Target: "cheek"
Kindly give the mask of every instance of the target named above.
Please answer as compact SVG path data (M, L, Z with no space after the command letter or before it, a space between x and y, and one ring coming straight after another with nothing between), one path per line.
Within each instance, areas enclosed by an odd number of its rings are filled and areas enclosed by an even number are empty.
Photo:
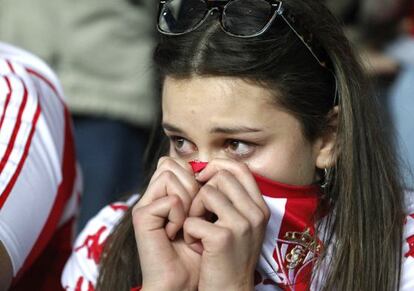
M187 163L191 161L196 160L196 157L192 156L187 156L184 158L178 154L176 152L173 145L170 145L169 148L168 156L175 159L180 161L187 162Z
M253 172L279 182L294 185L307 185L315 182L316 176L315 158L314 158L310 147L284 147L281 149L273 148L273 150L264 151L253 159L248 162L249 167Z

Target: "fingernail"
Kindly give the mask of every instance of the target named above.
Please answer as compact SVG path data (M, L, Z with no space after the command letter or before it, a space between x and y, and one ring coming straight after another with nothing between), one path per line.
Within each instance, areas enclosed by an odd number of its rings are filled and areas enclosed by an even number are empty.
M195 173L195 177L197 181L202 183L205 182L204 179L204 170L200 171L202 172Z
M199 172L195 172L197 173L194 173L195 178L197 179L199 176Z

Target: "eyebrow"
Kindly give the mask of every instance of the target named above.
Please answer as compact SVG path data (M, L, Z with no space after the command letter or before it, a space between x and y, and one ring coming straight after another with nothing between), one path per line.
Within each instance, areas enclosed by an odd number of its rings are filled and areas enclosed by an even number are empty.
M179 128L175 126L168 123L163 122L162 125L163 128L168 131L180 133L183 133L183 131Z
M261 132L262 130L245 126L239 126L235 127L215 127L210 130L210 133L214 133L233 134L248 133ZM166 130L179 133L183 133L183 130L175 126L168 123L162 123L163 128Z
M209 131L212 133L218 133L231 134L248 133L259 132L262 130L255 128L253 128L245 126L239 126L235 127L215 127Z

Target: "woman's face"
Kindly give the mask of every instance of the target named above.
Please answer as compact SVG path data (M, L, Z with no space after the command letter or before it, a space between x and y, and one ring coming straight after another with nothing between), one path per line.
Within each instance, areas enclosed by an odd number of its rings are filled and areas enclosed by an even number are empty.
M220 77L197 77L179 80L167 77L164 84L162 100L163 120L163 128L170 141L170 156L186 161L197 160L207 162L215 158L225 158L232 159L246 163L252 172L283 183L298 185L304 185L312 183L317 179L316 170L316 161L320 152L321 142L316 141L311 143L305 139L299 122L293 115L274 104L268 90L236 78Z

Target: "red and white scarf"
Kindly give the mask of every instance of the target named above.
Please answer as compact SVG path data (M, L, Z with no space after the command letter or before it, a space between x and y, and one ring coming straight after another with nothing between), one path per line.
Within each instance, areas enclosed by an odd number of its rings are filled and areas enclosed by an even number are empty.
M268 223L261 253L255 274L255 289L261 291L276 290L302 291L310 289L313 264L322 247L320 240L315 237L315 219L321 196L321 190L319 185L295 186L277 182L258 175L254 174L258 186L271 212L271 217ZM208 164L201 162L189 162L196 173L200 171Z

